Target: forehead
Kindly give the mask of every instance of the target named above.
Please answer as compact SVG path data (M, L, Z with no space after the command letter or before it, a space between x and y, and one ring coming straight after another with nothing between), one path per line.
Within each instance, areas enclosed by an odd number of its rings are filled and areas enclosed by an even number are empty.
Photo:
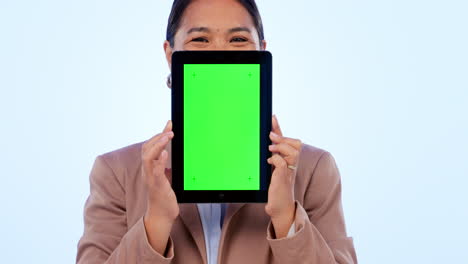
M247 10L236 0L196 0L189 5L185 11L180 26L181 31L186 31L193 27L206 27L216 31L224 31L236 27L246 27L255 30L255 26L251 17Z

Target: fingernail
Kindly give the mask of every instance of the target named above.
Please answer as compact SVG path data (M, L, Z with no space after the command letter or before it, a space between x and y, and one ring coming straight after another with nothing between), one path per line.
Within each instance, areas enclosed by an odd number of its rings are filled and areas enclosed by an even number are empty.
M274 145L269 145L269 149L271 150L274 149Z
M164 136L160 139L164 142L167 141L168 137L166 136Z
M272 132L271 131L271 135L274 137L278 137L278 135L276 133Z

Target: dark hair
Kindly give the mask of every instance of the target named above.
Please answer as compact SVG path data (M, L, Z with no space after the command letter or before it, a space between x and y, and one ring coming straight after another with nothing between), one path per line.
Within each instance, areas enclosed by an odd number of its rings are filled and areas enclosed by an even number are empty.
M180 25L181 19L185 10L192 1L190 0L174 0L171 11L169 16L166 34L166 38L169 42L171 47L175 46L174 45L174 38L177 31ZM261 17L256 4L254 0L238 0L239 3L248 11L251 16L259 36L259 41L264 40L264 35L262 22Z

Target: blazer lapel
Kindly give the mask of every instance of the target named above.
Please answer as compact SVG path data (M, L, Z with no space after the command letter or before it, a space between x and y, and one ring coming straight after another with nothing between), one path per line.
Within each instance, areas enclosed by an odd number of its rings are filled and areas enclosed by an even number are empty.
M201 255L203 259L203 263L207 263L207 258L206 253L207 251L205 245L203 228L198 211L198 209L195 203L184 203L179 205L179 215L183 222L186 226L193 238Z
M224 231L224 227L228 225L232 218L245 204L246 203L231 203L226 205L226 210L223 222L223 229Z
M247 204L243 203L232 203L227 205L221 233L221 235L219 243L217 261L216 263L221 263L223 251L223 246L224 242L227 232L227 230L232 219L235 214L245 205Z
M182 221L186 226L194 240L201 255L203 259L204 263L207 263L207 258L206 254L207 252L204 239L204 235L203 228L197 206L195 203L184 203L179 205L179 215ZM219 250L221 250L223 242L226 232L226 230L232 218L246 203L233 203L227 205L225 214L224 218Z

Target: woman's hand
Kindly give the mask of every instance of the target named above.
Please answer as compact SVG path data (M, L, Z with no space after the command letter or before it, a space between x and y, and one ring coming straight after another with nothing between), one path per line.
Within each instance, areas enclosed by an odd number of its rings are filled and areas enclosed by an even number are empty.
M269 150L274 154L268 159L268 163L273 165L273 170L270 184L268 192L268 202L265 208L266 213L271 217L272 223L275 230L276 238L281 238L286 236L294 220L295 213L294 181L296 174L296 168L302 143L299 139L288 138L283 136L276 116L272 116L272 132L269 134L273 144L269 146Z
M162 255L164 254L171 229L174 221L179 214L179 208L175 194L171 186L172 174L170 169L166 169L166 165L168 158L168 153L166 147L174 135L172 131L172 123L169 119L162 133L156 135L143 144L142 149L143 176L148 190L147 197L147 206L144 218L145 227L147 232L148 239L153 248Z

